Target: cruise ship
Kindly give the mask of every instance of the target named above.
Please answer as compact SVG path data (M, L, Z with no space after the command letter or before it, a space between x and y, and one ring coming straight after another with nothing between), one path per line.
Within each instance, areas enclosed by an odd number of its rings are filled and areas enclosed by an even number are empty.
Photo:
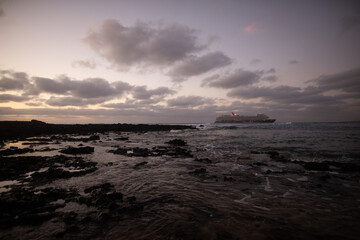
M254 116L241 116L234 113L230 114L232 115L221 115L217 117L215 123L272 123L276 121L276 119L270 119L267 115L263 114L258 114Z

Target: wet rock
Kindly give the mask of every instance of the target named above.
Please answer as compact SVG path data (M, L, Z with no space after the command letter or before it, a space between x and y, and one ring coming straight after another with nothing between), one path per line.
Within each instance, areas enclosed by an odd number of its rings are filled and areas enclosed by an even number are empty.
M132 148L132 153L128 154L130 156L145 157L149 156L150 154L151 156L151 153L149 149L145 148L134 147L136 148Z
M183 140L179 139L175 139L170 141L165 143L176 146L185 146L188 144Z
M109 152L116 154L123 155L127 155L127 152L130 150L127 148L123 148L119 147L115 150L109 150Z
M120 138L116 138L113 140L120 141L124 141L129 140L129 137L118 137Z
M78 154L90 154L94 152L94 147L81 147L77 148L69 146L68 148L61 150L60 151L61 153L77 155Z
M48 147L45 147L36 151L41 152L45 152L57 150L57 149L52 148Z
M339 168L340 171L345 173L349 173L360 172L360 165L356 163L350 162L342 163L344 162L331 162L327 161L326 163L329 165Z
M30 145L31 148L31 146L40 145L47 145L50 143L48 142L25 142L21 144L24 145Z
M199 158L201 159L195 158L194 162L195 161L205 163L212 163L212 161L208 158Z
M93 135L89 137L89 140L92 141L96 140L100 140L100 136L96 135Z
M86 193L90 193L96 190L96 191L100 191L105 193L110 191L114 189L114 185L110 183L103 183L105 184L96 185L85 189L84 192Z
M3 150L0 151L0 156L8 156L18 154L22 154L32 152L34 152L34 150L30 148L24 148L20 149L16 147L12 147L14 148L11 148Z
M65 206L62 204L54 204L53 202L59 199L59 197L67 199L73 199L78 196L77 192L61 189L47 188L46 190L39 192L32 189L28 190L19 187L12 190L1 195L0 204L0 228L8 228L20 225L39 225L59 215L60 213L55 212L56 209Z
M47 159L46 157L35 157L31 156L23 157L25 156L15 157L6 157L4 158L0 156L0 180L19 179L19 175L20 176L28 172L33 171L39 170L40 168L44 167Z
M304 164L304 168L307 170L322 171L329 171L330 169L328 165L329 164L327 164L323 162L307 162Z
M138 168L138 167L146 165L148 162L144 161L136 164L135 164L134 168Z
M78 220L77 219L78 214L76 212L73 211L69 212L59 213L60 217L64 222L68 224L74 223Z
M191 172L188 173L190 174L199 175L204 174L208 171L204 168L200 168L195 170Z
M224 181L228 181L231 182L236 180L234 179L230 176L231 177L224 176Z
M137 200L135 196L129 196L131 197L127 197L125 200L129 203L133 203L137 201L135 200Z
M249 152L252 154L263 154L263 153L259 151L255 151L253 150Z

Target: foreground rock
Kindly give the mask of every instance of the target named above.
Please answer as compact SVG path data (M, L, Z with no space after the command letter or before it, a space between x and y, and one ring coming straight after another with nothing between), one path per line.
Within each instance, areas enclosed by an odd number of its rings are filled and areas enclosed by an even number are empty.
M60 151L61 153L77 155L78 154L90 154L94 152L94 147L81 147L77 148L69 146L68 148L61 150Z
M80 176L96 171L97 169L95 162L85 161L79 157L69 157L62 155L58 155L53 157L24 156L16 157L0 157L0 181L9 180L18 180L22 182L27 182L33 185L39 185L50 182L57 179L61 179ZM70 168L73 170L66 170Z

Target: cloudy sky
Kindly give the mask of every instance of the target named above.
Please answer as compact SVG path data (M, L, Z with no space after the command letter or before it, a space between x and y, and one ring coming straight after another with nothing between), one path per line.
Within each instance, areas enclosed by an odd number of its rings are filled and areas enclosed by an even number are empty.
M105 0L101 1L89 0L66 1L44 0L0 0L0 120L27 120L36 119L53 123L172 123L213 122L217 115L235 112L241 115L264 113L280 122L297 121L347 121L360 120L360 4L358 0L184 0Z

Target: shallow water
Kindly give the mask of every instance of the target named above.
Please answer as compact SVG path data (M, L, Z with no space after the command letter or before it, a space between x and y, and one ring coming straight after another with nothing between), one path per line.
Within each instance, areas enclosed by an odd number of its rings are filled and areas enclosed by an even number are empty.
M77 189L82 195L85 188L104 183L110 183L125 196L136 196L136 201L143 204L144 208L139 211L123 214L120 219L108 221L101 233L89 237L95 239L320 239L356 239L360 232L360 172L344 172L340 169L332 166L326 171L307 170L297 161L308 162L359 162L360 123L288 123L286 124L231 125L221 124L209 124L197 125L198 130L191 130L164 132L128 133L119 134L115 133L100 134L100 140L87 142L51 142L46 145L33 145L34 150L49 147L53 151L25 153L21 156L49 156L59 154L59 150L69 146L90 146L96 148L93 154L81 155L85 160L97 162L98 170L83 176L57 180L39 187L38 189L49 187L68 189ZM190 150L194 157L155 156L141 157L117 155L110 152L115 146L149 148L164 146L171 139L184 139L188 144L184 148ZM7 236L17 235L21 239L33 238L46 239L54 233L59 226L50 221L37 228L47 230L33 231L20 227L6 231ZM77 211L79 218L94 210L70 201L64 208L56 211ZM77 234L73 233L67 237L89 238L81 228ZM288 161L281 161L270 156L268 152L276 152ZM29 147L21 141L4 146ZM127 136L130 140L124 141L114 140L119 137ZM135 165L144 161L148 163L135 168ZM195 161L195 159L207 159L210 161ZM19 183L9 181L10 185ZM196 173L200 169L206 169Z

